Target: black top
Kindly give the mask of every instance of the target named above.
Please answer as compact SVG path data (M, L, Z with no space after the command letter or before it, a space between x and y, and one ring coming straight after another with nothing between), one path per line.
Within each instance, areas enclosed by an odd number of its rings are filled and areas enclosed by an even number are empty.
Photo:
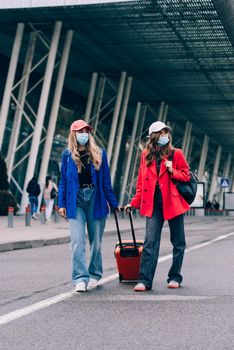
M160 201L162 200L162 196L160 187L158 181L157 181L156 185L155 196L155 200ZM159 176L161 163L162 159L161 160L158 156L156 159L156 167L158 178Z
M89 156L86 152L86 150L82 151L80 151L80 156L82 165L81 168L81 173L78 173L80 187L82 187L83 184L92 184L91 175L91 162L89 158Z
M26 190L29 194L29 196L35 196L37 197L40 193L40 187L36 180L32 179L28 184L27 188L26 189Z

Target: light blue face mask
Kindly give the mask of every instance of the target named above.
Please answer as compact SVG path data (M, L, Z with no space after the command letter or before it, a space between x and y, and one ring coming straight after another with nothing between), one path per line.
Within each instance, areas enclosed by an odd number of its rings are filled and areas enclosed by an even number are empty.
M168 144L169 140L169 139L168 135L164 135L166 136L160 136L157 143L158 143L159 146L162 147Z
M77 141L80 145L84 145L88 142L89 138L89 134L87 133L78 133L77 131L76 136Z

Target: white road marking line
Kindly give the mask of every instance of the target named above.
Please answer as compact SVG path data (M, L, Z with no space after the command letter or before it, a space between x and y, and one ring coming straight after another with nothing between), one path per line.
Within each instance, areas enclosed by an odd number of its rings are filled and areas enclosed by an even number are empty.
M52 305L60 302L70 298L78 294L73 291L63 293L51 298L46 299L44 300L28 306L14 311L1 316L0 317L0 325L2 325L10 322L32 313L48 307ZM234 231L225 235L221 235L213 239L186 249L186 253L193 250L201 248L227 238L234 235ZM112 281L119 277L118 273L109 276L102 279L99 283L99 285L103 285ZM172 258L172 253L167 255L159 258L158 263L160 263Z
M215 296L209 297L211 296L205 296L183 295L177 295L173 294L165 295L151 295L144 293L135 293L135 295L119 295L109 296L105 295L105 297L99 298L95 296L95 297L92 301L96 300L100 302L101 301L117 302L121 301L125 301L129 302L134 301L140 302L151 301L159 302L157 301L195 301L212 300L216 298Z

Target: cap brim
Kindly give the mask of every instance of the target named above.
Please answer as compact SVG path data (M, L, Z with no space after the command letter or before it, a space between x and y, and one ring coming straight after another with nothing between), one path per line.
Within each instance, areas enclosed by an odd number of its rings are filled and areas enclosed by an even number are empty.
M170 133L172 131L171 127L167 126L166 126L164 127L163 127L160 129L156 131L152 131L150 135L149 136L153 133L157 133L164 129L167 129Z

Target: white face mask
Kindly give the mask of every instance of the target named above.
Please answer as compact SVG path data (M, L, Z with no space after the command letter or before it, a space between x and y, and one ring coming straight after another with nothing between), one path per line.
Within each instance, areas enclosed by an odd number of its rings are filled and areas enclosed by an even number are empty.
M162 147L166 145L166 143L167 145L169 141L169 137L168 134L164 136L160 136L157 143L158 143L159 146Z
M84 145L88 142L89 138L89 134L87 133L81 133L77 132L76 135L77 142L81 145Z

